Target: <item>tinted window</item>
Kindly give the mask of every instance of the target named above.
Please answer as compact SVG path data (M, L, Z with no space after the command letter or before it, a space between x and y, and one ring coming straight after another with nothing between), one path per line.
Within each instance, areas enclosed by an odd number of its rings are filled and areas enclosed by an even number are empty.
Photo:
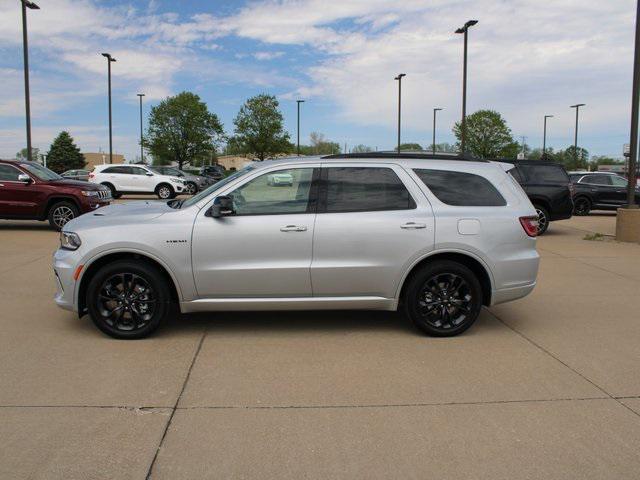
M579 182L582 183L600 185L611 185L611 175L595 174L593 175L587 175Z
M569 174L570 181L574 183L578 182L583 175L584 177L584 174Z
M137 175L145 175L147 174L147 170L144 169L139 167L128 167L131 169L131 173Z
M523 164L518 166L524 173L526 175L528 183L560 183L567 184L569 180L567 173L560 165L539 165Z
M300 213L306 213L309 207L311 186L314 168L300 168L276 171L264 174L246 183L231 193L233 199L234 209L237 215L291 214Z
M625 187L628 185L628 181L626 178L615 175L610 177L613 185L617 187Z
M515 168L511 169L508 173L512 175L516 181L520 184L523 184L524 181L522 175L516 166Z
M4 164L0 164L0 180L9 181L18 181L18 176L21 172L17 169L12 166Z
M404 185L393 170L389 168L361 167L331 167L325 169L326 181L326 212L347 212L393 210L413 209L417 206Z
M102 169L102 173L117 174L122 174L129 173L129 171L128 167L120 166L116 166L114 167L109 167L103 170Z
M449 171L416 169L415 172L422 181L440 201L446 204L454 206L502 206L506 205L506 201L495 187L486 179L478 175L463 172Z

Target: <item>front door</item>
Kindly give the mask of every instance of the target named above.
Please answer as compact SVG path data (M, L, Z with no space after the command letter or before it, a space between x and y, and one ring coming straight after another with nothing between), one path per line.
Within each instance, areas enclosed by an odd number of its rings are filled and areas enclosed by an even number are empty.
M31 182L30 183L18 181L18 176L24 173L14 166L6 164L0 164L0 216L4 217L29 218L34 218L38 215L39 197L39 188Z
M316 203L316 186L319 169L312 165L299 168L274 169L268 172L258 172L232 191L221 193L233 197L234 214L218 218L207 216L209 205L200 210L195 222L192 239L192 265L199 298L300 297L311 296L310 268Z
M314 236L314 250L311 270L314 296L373 296L393 298L404 273L416 259L433 249L434 239L434 218L431 206L410 176L400 167L393 165L386 166L338 165L333 163L322 167L320 198Z

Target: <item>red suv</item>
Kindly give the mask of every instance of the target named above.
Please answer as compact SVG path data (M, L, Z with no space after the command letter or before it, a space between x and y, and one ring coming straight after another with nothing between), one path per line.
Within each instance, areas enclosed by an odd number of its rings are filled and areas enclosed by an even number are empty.
M110 204L112 194L108 188L87 182L66 179L37 163L33 162L0 160L0 219L47 220L54 229L59 230L70 220L82 214Z

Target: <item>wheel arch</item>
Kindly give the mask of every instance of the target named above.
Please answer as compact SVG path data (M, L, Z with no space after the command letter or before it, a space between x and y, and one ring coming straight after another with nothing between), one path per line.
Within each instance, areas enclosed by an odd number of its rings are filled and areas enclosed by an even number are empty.
M538 205L542 207L551 215L551 206L550 202L546 199L541 197L533 197L529 199L534 206Z
M47 218L52 207L57 203L63 201L67 201L73 204L77 209L79 214L82 214L82 209L79 203L73 196L69 195L64 195L56 194L48 198L44 208L41 215L42 220Z
M78 314L83 315L86 311L86 302L85 304L86 290L91 278L100 268L114 261L128 259L145 262L157 268L163 275L169 286L172 300L179 306L181 295L179 284L167 266L160 260L146 253L131 250L125 251L111 251L92 259L83 269L76 292L76 300L78 307Z
M399 291L398 302L402 301L407 286L410 282L411 278L424 266L435 261L444 260L454 261L468 267L477 277L480 283L482 290L482 304L488 307L491 303L493 279L489 269L480 259L468 252L454 251L439 251L430 254L422 258L412 265L402 280Z

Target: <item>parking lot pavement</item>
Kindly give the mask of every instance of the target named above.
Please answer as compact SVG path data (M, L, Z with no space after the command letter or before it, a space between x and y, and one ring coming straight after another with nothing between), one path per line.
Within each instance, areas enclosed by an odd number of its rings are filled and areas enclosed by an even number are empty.
M103 336L90 322L54 307L50 258L58 236L39 222L0 222L0 298L3 306L0 321L0 478L159 478L551 478L636 479L640 466L640 295L640 245L620 244L610 239L584 240L592 232L612 234L616 217L605 214L555 222L538 244L542 257L539 284L531 297L485 310L476 325L461 337L440 340L418 335L400 315L377 312L306 312L197 315L174 320L150 340L121 342Z

